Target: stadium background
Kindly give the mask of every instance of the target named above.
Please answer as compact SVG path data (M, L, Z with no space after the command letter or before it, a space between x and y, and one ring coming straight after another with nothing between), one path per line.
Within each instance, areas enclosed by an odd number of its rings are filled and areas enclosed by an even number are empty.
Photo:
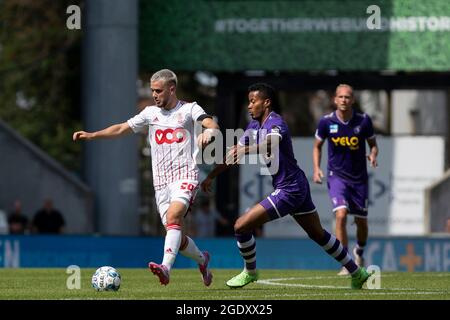
M312 139L317 117L329 109L332 90L340 83L354 84L359 108L373 116L381 144L379 169L370 172L371 200L369 226L373 227L368 246L371 261L387 271L448 271L450 267L450 243L447 222L450 218L449 194L450 78L450 4L443 0L422 2L409 0L373 1L178 1L169 4L165 1L44 1L2 1L2 22L0 73L2 80L0 86L0 208L7 212L16 199L21 199L30 218L45 198L50 197L64 214L67 223L66 236L0 235L0 267L65 267L72 264L88 267L110 264L119 267L144 267L148 260L161 258L162 230L154 203L146 137L128 137L119 141L94 141L79 147L70 141L73 129L95 130L128 118L150 103L148 80L152 72L168 67L180 75L179 98L196 101L217 117L221 128L245 127L245 90L254 81L267 81L280 90L282 110L295 137L297 160L310 177ZM285 219L267 226L258 242L258 263L264 268L334 269L334 265ZM219 177L212 199L220 213L231 221L268 191L267 181L254 176L255 168L235 168ZM241 262L233 241L231 227L218 226L217 239L199 239L199 245L214 252L212 267L240 268ZM325 227L333 227L330 206L324 187L313 186L313 195ZM374 3L381 8L382 30L368 30L366 9ZM72 3L81 7L81 29L67 29L66 22L70 15L66 10ZM178 256L176 267L194 267L188 260ZM202 175L212 168L202 165Z

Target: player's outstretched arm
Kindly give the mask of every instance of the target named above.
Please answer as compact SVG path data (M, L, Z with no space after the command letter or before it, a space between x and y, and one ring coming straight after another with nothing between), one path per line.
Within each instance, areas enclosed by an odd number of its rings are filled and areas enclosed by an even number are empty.
M127 122L123 122L125 123L116 124L99 131L94 132L78 131L73 133L73 141L80 140L90 140L104 138L112 138L121 136L132 132L132 130L129 126Z
M258 144L253 145L249 146L244 146L245 154L269 154L278 147L281 140L281 136L272 134L267 136L265 140L264 140Z
M278 148L281 138L279 135L268 135L266 139L258 144L252 145L251 146L247 145L243 146L244 145L236 145L230 148L230 149L227 153L225 159L225 164L230 165L238 164L241 158L246 154L260 154L264 155L271 154Z
M322 179L324 175L320 167L322 148L324 141L322 140L316 139L314 144L313 151L313 182L320 184L322 183Z

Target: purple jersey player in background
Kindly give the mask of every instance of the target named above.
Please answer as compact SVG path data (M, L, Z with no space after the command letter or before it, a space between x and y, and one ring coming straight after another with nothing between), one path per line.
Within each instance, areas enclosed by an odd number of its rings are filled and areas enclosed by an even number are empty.
M334 101L337 107L336 111L321 118L316 133L316 140L313 150L313 159L314 167L313 182L322 183L323 173L320 168L321 150L324 141L328 140L328 168L327 183L333 206L333 211L336 215L336 236L347 249L348 243L346 224L347 214L354 215L357 231L357 243L353 251L358 266L364 266L363 252L368 238L368 225L367 221L368 207L368 178L366 162L366 157L372 167L377 167L377 159L378 149L371 120L367 114L354 112L352 107L354 100L352 87L342 83L336 89ZM348 270L343 267L337 275L348 275ZM366 156L365 143L366 139L370 148L370 153Z
M225 284L231 288L240 288L259 279L256 267L256 243L252 232L258 227L265 223L290 214L300 226L305 230L309 237L322 247L329 255L333 257L352 274L352 288L361 290L363 283L368 280L369 275L365 269L357 266L347 251L336 237L322 228L320 220L310 194L309 184L304 173L299 167L294 156L290 134L286 124L279 114L271 111L277 100L275 90L267 84L259 83L248 87L248 110L253 120L249 124L238 145L233 146L226 156L225 163L217 166L201 184L202 191L210 191L213 179L231 165L237 164L243 155L257 153L270 159L270 167L274 190L270 195L238 218L234 225L234 229L238 248L244 261L244 270Z

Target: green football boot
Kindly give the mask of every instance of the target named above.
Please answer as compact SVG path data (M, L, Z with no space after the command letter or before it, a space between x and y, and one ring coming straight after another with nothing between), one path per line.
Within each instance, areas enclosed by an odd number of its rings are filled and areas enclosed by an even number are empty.
M368 273L364 267L360 267L356 273L352 275L351 282L351 288L354 289L362 289L363 284L364 284L373 273L371 274Z
M241 273L232 278L226 282L226 285L231 288L241 288L245 286L250 283L258 280L258 273L254 274L250 274L245 270L244 269Z

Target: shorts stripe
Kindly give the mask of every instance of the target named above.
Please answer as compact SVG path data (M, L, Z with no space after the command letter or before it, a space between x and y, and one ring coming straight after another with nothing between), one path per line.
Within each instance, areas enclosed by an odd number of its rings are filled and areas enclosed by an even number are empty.
M333 213L337 211L338 209L345 208L347 209L349 215L351 215L355 217L366 219L369 218L365 215L362 215L351 212L349 208L346 206L341 206L337 207L333 209ZM363 209L362 211L364 211ZM366 210L365 212L367 212Z
M271 197L267 197L267 198L274 208L275 209L278 216L279 217L281 218L281 216L277 208L272 200L272 199L269 198Z
M301 215L308 214L312 213L316 211L316 208L313 209L313 210L305 212L300 212L292 214L292 216Z
M349 209L347 205L341 205L343 206L339 206L333 209L333 212L337 211L339 209L346 208L349 212Z

